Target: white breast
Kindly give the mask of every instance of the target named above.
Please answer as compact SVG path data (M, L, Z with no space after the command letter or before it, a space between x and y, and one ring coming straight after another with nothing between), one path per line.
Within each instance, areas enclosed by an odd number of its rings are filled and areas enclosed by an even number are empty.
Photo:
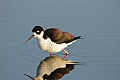
M51 41L49 38L45 39L41 38L42 39L38 40L38 44L41 49L48 52L59 52L64 48L68 46L69 45L65 43L59 44L57 44Z

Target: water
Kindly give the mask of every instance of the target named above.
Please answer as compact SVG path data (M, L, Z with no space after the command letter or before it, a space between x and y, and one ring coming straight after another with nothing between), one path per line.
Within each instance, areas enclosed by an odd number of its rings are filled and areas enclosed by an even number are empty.
M44 27L44 29L51 28L49 27L54 27L59 28L64 31L68 31L73 34L77 36L80 35L86 39L79 40L75 43L67 48L65 49L72 55L70 55L66 58L71 60L81 62L85 62L85 65L76 65L74 70L72 71L68 74L64 76L61 80L71 80L75 79L84 80L119 80L120 78L120 53L120 8L120 1L118 0L99 0L101 1L93 0L73 0L75 1L69 0L62 0L58 1L54 0L49 1L45 0L3 0L1 1L0 2L0 37L1 35L0 42L0 79L3 80L18 80L16 79L25 80L31 80L25 76L24 75L25 73L35 77L36 73L36 69L40 61L42 60L49 55L49 54L40 50L36 44L36 40L34 39L33 39L26 44L23 44L24 41L29 38L32 34L31 29L36 25L40 25ZM62 52L57 55L64 56L64 55L60 54L65 52Z

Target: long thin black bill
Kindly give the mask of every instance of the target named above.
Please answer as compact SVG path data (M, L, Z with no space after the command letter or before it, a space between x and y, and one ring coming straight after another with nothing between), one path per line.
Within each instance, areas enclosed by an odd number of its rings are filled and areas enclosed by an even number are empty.
M32 35L29 39L24 42L25 43L27 43L30 39L34 37L34 35Z
M36 80L34 78L26 74L23 74L26 76L32 79L32 80Z

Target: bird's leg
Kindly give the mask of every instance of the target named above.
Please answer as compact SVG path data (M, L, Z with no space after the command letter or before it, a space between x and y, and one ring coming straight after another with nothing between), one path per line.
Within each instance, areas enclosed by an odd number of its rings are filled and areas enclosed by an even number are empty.
M52 56L52 52L50 52L50 56Z
M70 54L63 48L62 50L66 53L66 55Z
M63 58L62 60L64 60L69 54L64 48L62 49L66 54Z

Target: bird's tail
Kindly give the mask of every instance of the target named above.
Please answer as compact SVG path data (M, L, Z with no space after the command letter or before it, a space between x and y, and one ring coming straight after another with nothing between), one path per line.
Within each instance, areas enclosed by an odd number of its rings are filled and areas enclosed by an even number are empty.
M63 61L63 63L68 64L76 64L78 63L71 61L73 60L67 60Z
M85 38L80 38L83 36L78 36L74 38L75 40L79 39L83 39Z

